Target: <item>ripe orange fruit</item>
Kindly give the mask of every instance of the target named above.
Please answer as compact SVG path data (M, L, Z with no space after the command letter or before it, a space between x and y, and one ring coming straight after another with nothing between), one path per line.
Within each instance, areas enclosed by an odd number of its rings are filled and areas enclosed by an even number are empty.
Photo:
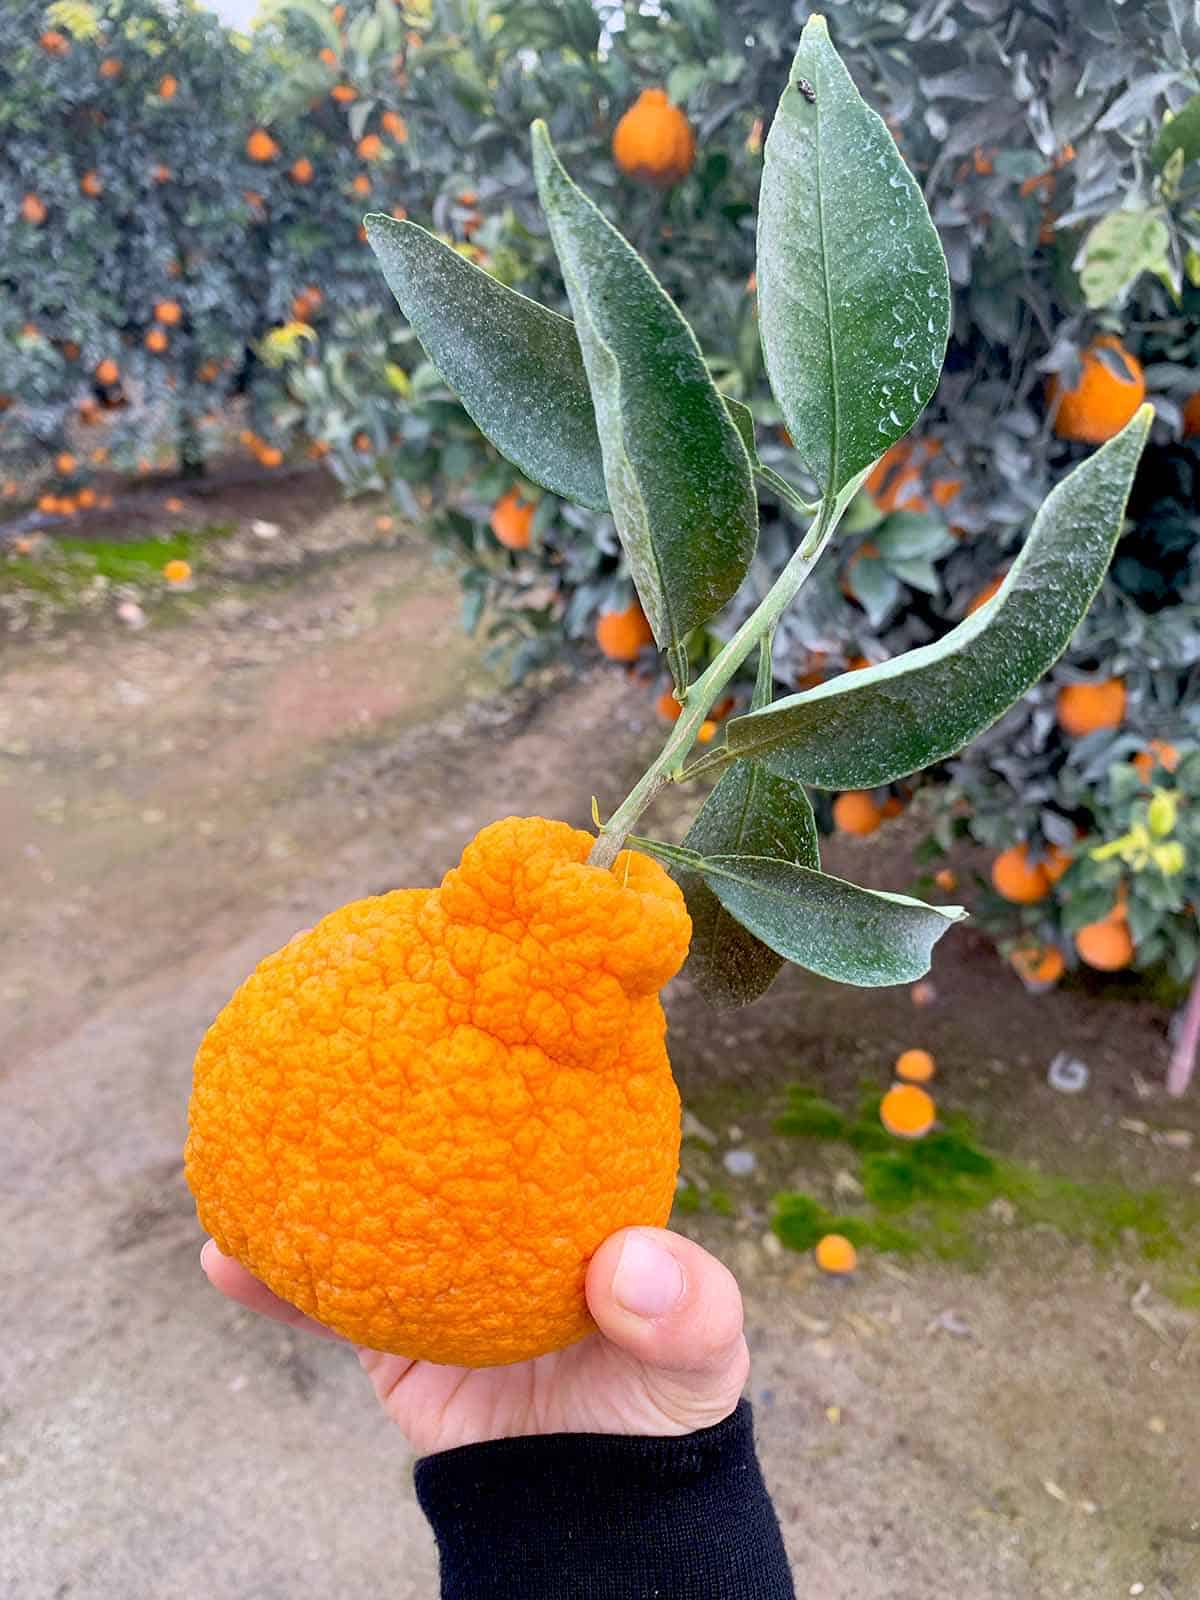
M381 115L381 124L386 132L398 143L403 143L407 141L408 135L407 125L404 118L396 112L388 110Z
M283 456L281 448L273 445L262 445L256 453L258 460L262 466L273 469L282 464Z
M838 795L833 804L833 820L838 831L861 836L873 834L882 823L882 813L871 794L865 791L848 791Z
M1065 962L1061 951L1055 946L1031 942L1016 946L1009 956L1009 961L1022 980L1029 984L1048 985L1058 982L1065 970Z
M635 600L625 610L605 612L598 617L595 626L595 637L602 654L611 660L626 662L635 660L643 648L654 640L652 631L639 603Z
M182 321L182 310L178 303L172 300L163 300L156 303L154 307L154 318L160 323L167 326L176 326Z
M158 97L163 100L170 100L176 95L178 88L178 80L173 74L166 74L160 81L158 88Z
M999 591L1007 574L1003 572L997 574L976 594L967 607L965 615L970 616L980 609Z
M1057 884L1070 868L1074 859L1072 855L1061 847L1056 845L1052 845L1048 848L1042 864L1051 885Z
M107 57L102 60L99 69L100 76L105 79L111 80L120 76L123 69L121 62L113 57Z
M113 386L119 381L120 375L118 364L111 358L104 358L97 366L95 370L95 376L98 383L105 386Z
M265 163L273 160L279 155L279 145L265 129L255 128L246 140L246 152L250 159L259 163Z
M44 223L48 214L46 206L35 193L26 193L21 201L20 212L22 219L32 225L37 226Z
M1150 784L1156 765L1160 766L1169 773L1173 773L1179 765L1180 753L1174 745L1160 739L1151 739L1146 749L1137 753L1132 759L1132 763L1143 783Z
M670 102L664 88L651 88L643 91L620 119L614 132L612 144L613 157L620 170L632 178L666 189L679 181L691 170L695 154L694 138L686 114Z
M884 801L880 808L880 815L883 820L891 820L903 814L905 807L904 799L900 795L890 794Z
M1122 919L1110 916L1104 920L1084 926L1075 935L1075 945L1080 958L1088 965L1100 971L1114 971L1129 967L1134 955L1134 943L1126 922Z
M180 559L173 559L164 564L162 571L164 577L169 584L177 585L187 582L192 574L191 566L187 561Z
M942 868L937 871L934 876L935 885L944 893L952 893L957 890L959 883L957 873L951 868Z
M683 710L681 703L676 699L673 691L668 689L663 691L657 698L655 702L655 709L658 716L665 721L672 723L677 721Z
M169 340L167 335L160 327L153 327L146 332L144 339L144 345L153 353L164 353L169 346Z
M585 864L592 836L544 818L509 818L482 829L437 889L403 889L345 906L260 964L213 1023L197 1054L185 1167L203 1228L278 1294L355 1342L421 1359L477 1367L524 1360L573 1343L592 1329L583 1291L588 1261L600 1242L621 1226L664 1224L674 1198L681 1111L666 1052L659 992L685 959L691 928L680 891L656 862L626 851L610 872Z
M814 1251L815 1262L820 1270L830 1275L841 1276L853 1273L857 1266L857 1251L852 1242L840 1234L827 1234L819 1240Z
M364 174L359 174L354 177L351 185L353 193L363 196L369 195L371 191L371 183L369 178Z
M1033 904L1045 899L1051 889L1051 878L1044 863L1031 863L1027 844L1021 843L1002 851L993 861L990 875L993 886L1004 899L1016 904Z
M1080 380L1074 388L1065 391L1053 376L1047 385L1047 399L1054 416L1054 430L1061 439L1100 445L1119 432L1133 416L1145 398L1146 386L1142 366L1115 335L1101 335L1082 354ZM1118 377L1097 353L1101 348L1115 353L1126 366L1129 376Z
M370 453L373 447L370 435L364 431L360 431L354 438L353 442L355 450L360 453Z
M86 197L98 197L103 191L103 183L97 172L90 170L83 174L80 180L80 190Z
M41 34L39 42L42 49L49 54L62 56L68 53L70 44L66 36L58 30L51 29L45 31Z
M1200 391L1197 391L1188 398L1183 407L1183 433L1186 438L1200 433Z
M338 58L336 52L330 47L326 46L321 49L318 54L321 61L325 64L331 66L336 65Z
M922 1088L914 1084L894 1084L883 1097L880 1107L880 1117L885 1129L894 1136L913 1139L923 1137L932 1127L936 1119L936 1108L932 1097Z
M77 462L76 457L68 451L62 451L55 457L55 469L60 476L68 477L76 470Z
M331 91L331 96L337 103L348 104L356 98L356 91L352 86L345 84L337 84Z
M294 181L303 184L307 184L311 182L314 175L314 169L311 160L306 157L301 157L294 162L289 170L290 174Z
M900 1054L895 1064L896 1075L907 1082L921 1084L928 1082L934 1077L936 1069L935 1059L930 1052L919 1048L910 1048Z
M82 509L91 509L97 504L97 496L95 491L89 487L85 487L79 491L76 498L78 506Z
M152 170L152 180L159 185L170 181L172 174L170 169L166 164L159 162Z
M165 510L172 514L177 514L181 513L186 509L183 501L177 497L172 496L166 498L163 503Z
M379 135L372 133L363 136L359 141L357 147L357 153L360 159L367 161L372 161L378 158L383 150L383 143Z
M719 729L719 723L713 719L705 719L697 731L696 738L698 743L706 744L714 738Z
M376 516L374 525L377 532L382 533L388 533L392 531L395 525L395 520L392 516L385 514Z
M1056 712L1059 725L1069 735L1079 737L1101 730L1118 727L1125 716L1127 693L1124 679L1118 677L1101 681L1066 684L1059 690L1056 702Z
M525 550L530 544L534 516L536 507L533 502L523 499L519 490L515 487L507 491L494 505L490 520L491 529L499 543L512 550Z
M40 512L47 515L57 514L59 506L58 496L47 493L40 495L36 503L36 509Z

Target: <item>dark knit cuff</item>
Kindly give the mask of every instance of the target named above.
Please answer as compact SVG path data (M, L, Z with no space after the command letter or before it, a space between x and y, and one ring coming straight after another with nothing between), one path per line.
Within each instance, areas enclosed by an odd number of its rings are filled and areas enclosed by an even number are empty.
M433 1527L440 1553L443 1600L652 1600L793 1600L794 1593L779 1526L755 1455L750 1407L744 1400L730 1417L716 1426L678 1438L591 1434L560 1434L504 1440L463 1447L421 1459L416 1466L417 1499Z

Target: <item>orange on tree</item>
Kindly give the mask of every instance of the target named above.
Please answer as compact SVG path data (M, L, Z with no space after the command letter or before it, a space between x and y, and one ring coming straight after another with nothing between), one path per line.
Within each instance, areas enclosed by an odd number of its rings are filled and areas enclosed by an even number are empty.
M1045 863L1031 861L1028 846L1020 842L1000 853L993 861L990 874L992 885L1003 898L1015 904L1034 904L1046 898L1051 889L1051 879Z
M965 616L970 616L983 607L999 590L1003 584L1006 574L1002 572L997 574L975 595L966 608Z
M152 170L152 180L158 184L163 184L170 181L172 175L171 170L165 163L158 162Z
M499 543L512 550L522 550L528 548L531 540L533 520L536 508L534 503L524 498L518 488L512 487L493 506L490 521L491 530Z
M850 1240L839 1234L827 1234L818 1241L814 1249L814 1258L818 1267L822 1272L834 1276L845 1276L854 1272L858 1261L856 1248Z
M156 321L166 326L176 326L182 321L182 310L178 302L169 299L157 302L154 307L154 316Z
M122 64L119 59L110 56L104 58L100 64L99 71L101 77L111 80L120 76L123 70Z
M381 155L384 147L382 140L379 135L373 133L364 135L358 142L357 153L360 159L367 161L373 161Z
M76 497L78 506L82 509L90 509L96 506L98 497L95 490L89 487L81 488Z
M39 41L41 47L46 53L60 56L68 53L70 46L68 38L61 32L55 29L48 29L41 34Z
M48 214L46 205L36 194L29 192L24 195L20 207L20 214L23 220L32 225L37 226L44 223Z
M264 467L273 469L282 464L283 456L281 448L273 445L263 444L256 452L257 458Z
M98 383L108 388L114 385L120 380L120 372L117 362L111 358L104 358L98 364L95 370L95 377Z
M623 610L602 612L598 617L595 626L595 639L603 655L614 661L628 662L635 660L642 650L653 641L652 631L639 603L636 600Z
M707 718L701 724L697 731L696 738L698 743L706 744L712 741L719 729L719 722L712 718Z
M1183 433L1185 437L1190 437L1200 434L1200 389L1188 397L1182 409Z
M1050 884L1055 885L1063 878L1073 863L1074 857L1062 847L1057 845L1050 845L1047 849L1042 864Z
M103 193L103 183L98 173L92 169L82 175L79 186L82 193L89 197L97 197Z
M73 454L67 451L62 451L55 457L55 468L59 475L65 477L70 476L77 468L77 459Z
M169 339L167 335L161 328L156 326L148 330L144 337L144 345L153 353L159 354L166 351L169 345Z
M668 689L661 692L655 702L656 714L663 720L670 723L677 721L682 713L683 708L681 703L675 696L672 690Z
M371 182L369 177L364 174L358 174L353 178L351 186L353 192L361 196L366 196L370 194L371 190Z
M1031 985L1050 985L1059 981L1065 970L1065 960L1058 946L1031 941L1018 944L1009 955L1009 961L1022 980Z
M381 117L381 124L385 131L398 143L406 142L408 137L408 129L404 118L396 112L389 110L383 113Z
M1067 735L1079 737L1098 731L1118 727L1124 719L1127 697L1126 681L1118 676L1107 680L1066 684L1059 690L1056 701L1056 714L1059 725Z
M958 889L959 881L957 873L952 868L941 868L934 875L934 881L937 888L945 893L953 893Z
M1146 386L1142 366L1115 335L1101 335L1081 355L1081 376L1074 388L1064 389L1057 378L1050 378L1046 396L1054 418L1054 430L1062 439L1100 445L1115 436L1131 419L1145 399ZM1108 350L1127 370L1126 376L1118 376L1099 354L1100 350Z
M902 1083L892 1086L883 1097L880 1106L880 1118L886 1130L897 1137L915 1139L923 1137L933 1126L936 1119L936 1106L928 1092L916 1084Z
M290 167L289 172L294 181L306 185L312 181L314 174L313 162L307 157L300 157Z
M911 1048L902 1052L897 1059L894 1068L897 1077L909 1083L924 1084L934 1077L936 1069L935 1059L929 1051L919 1048Z
M261 963L213 1023L197 1054L185 1170L205 1229L275 1292L357 1343L435 1362L484 1366L517 1361L572 1344L592 1329L583 1291L589 1256L616 1228L665 1223L675 1194L681 1107L666 1053L659 991L683 963L691 930L681 891L655 861L626 851L609 870L586 863L593 836L542 818L510 818L483 828L435 889L403 889L346 906Z
M332 99L341 104L347 104L354 101L356 97L356 90L348 84L339 84L334 86L330 92Z
M178 90L178 80L173 74L165 74L159 83L157 92L160 99L169 100L174 98Z
M371 436L366 431L361 431L355 435L353 442L354 448L357 452L365 454L371 452L373 448Z
M40 495L36 503L36 509L43 514L50 515L57 514L59 509L59 500L57 496L49 493Z
M613 135L612 147L614 160L622 172L634 179L666 189L679 181L691 170L695 154L694 138L687 118L681 109L671 103L665 89L647 88L619 120Z
M250 159L259 163L266 163L275 159L280 154L280 148L276 141L265 129L256 128L249 135L246 142L246 152Z
M1110 913L1109 917L1081 928L1074 935L1075 946L1082 962L1100 971L1116 971L1129 967L1136 949L1125 918Z
M873 834L881 825L883 818L881 809L869 792L852 790L839 794L833 804L832 811L835 827L841 832L862 836Z
M1136 753L1132 759L1132 763L1143 783L1150 784L1156 766L1160 766L1168 773L1176 772L1180 759L1180 752L1172 743L1158 739L1151 739L1145 749Z

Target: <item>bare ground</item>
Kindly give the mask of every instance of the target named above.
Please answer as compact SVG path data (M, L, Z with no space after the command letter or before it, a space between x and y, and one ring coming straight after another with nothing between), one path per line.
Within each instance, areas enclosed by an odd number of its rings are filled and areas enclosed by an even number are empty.
M214 1299L196 1267L200 1236L179 1171L191 1056L204 1027L256 959L336 903L394 884L434 882L483 821L530 809L586 823L593 791L610 803L652 737L646 692L612 671L501 694L457 629L455 592L414 540L376 549L361 513L322 509L303 559L266 563L249 540L228 546L221 599L129 636L107 614L0 653L0 957L4 1352L0 1357L0 1592L25 1600L289 1599L304 1589L416 1599L437 1592L431 1540L413 1501L408 1453L376 1416L355 1365L338 1349L307 1345ZM971 1111L987 1144L1048 1171L1196 1193L1200 1115L1160 1099L1165 1018L1151 1006L1107 1003L1083 992L1030 998L975 935L953 934L937 961L938 1004L917 1014L905 992L852 993L792 975L751 1011L715 1020L683 981L671 995L672 1053L688 1105L717 1133L716 1150L689 1142L684 1173L711 1182L731 1146L754 1153L753 1174L722 1178L734 1214L682 1221L737 1269L748 1301L758 1433L802 1594L835 1600L1200 1597L1200 1319L1167 1299L1165 1270L1125 1238L1108 1254L1017 1217L987 1224L983 1268L869 1257L853 1285L829 1283L767 1232L771 1193L783 1183L833 1194L837 1160L771 1132L786 1084L803 1078L845 1102L914 1041L938 1053L943 1105ZM906 836L893 830L882 848L859 848L852 870L904 888ZM1045 1086L1046 1062L1063 1047L1089 1062L1089 1090L1068 1100ZM303 508L241 502L234 512L301 520Z

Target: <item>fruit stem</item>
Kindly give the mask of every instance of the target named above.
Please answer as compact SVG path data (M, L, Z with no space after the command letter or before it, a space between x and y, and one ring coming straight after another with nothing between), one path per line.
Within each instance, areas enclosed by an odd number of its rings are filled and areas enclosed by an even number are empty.
M684 760L717 697L763 637L772 630L812 572L847 503L829 495L821 503L815 521L764 598L696 681L687 689L681 714L673 725L662 751L603 827L589 855L589 864L610 870L638 818L665 787L682 776Z

